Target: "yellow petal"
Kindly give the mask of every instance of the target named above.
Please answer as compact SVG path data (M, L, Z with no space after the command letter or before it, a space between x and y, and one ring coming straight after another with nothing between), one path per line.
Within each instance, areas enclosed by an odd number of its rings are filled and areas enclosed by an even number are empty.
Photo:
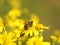
M51 45L50 42L43 42L42 45Z
M3 39L0 39L0 44L3 45L3 41L4 43Z
M18 45L15 43L10 43L7 45Z
M14 39L15 33L9 32L7 36L9 37L6 38L11 40L13 37Z
M42 42L40 40L36 40L34 43L34 45L42 45Z
M59 44L60 42L60 36L57 41L58 41Z
M29 38L27 42L26 41L26 45L34 45L34 41L37 39L34 37L33 38Z
M6 40L7 38L7 31L4 31L3 34L3 40Z
M29 33L31 37L32 35L33 37L33 31L31 29Z
M0 32L2 32L3 31L3 27L1 25L0 27Z
M39 34L40 33L36 30L33 30L34 34L34 36L38 36Z

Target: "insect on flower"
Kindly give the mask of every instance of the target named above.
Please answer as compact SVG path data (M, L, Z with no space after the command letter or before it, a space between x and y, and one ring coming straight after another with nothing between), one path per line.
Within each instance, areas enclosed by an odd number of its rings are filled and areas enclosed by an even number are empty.
M33 23L33 21L29 21L25 24L24 29L27 30L28 30L29 27L32 27Z

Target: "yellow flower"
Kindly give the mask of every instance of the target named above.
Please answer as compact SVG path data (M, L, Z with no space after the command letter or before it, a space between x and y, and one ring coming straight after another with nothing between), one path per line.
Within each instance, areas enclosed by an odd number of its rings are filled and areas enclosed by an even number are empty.
M56 41L57 41L57 37L55 35L51 35L53 36L50 36L51 45L55 45Z
M53 35L51 36L50 37L52 41L56 41L57 39L57 37Z
M7 0L8 4L12 7L15 8L19 8L19 7L21 4L22 3L18 0Z
M24 30L23 29L22 34L25 34L20 38L18 39L23 41L26 40L26 39L28 36L33 37L31 36L35 37L39 35L39 32L36 30L30 27L28 30Z
M15 19L17 17L21 16L21 10L14 8L8 12L8 17L13 18L11 19Z
M31 27L29 29L24 31L24 32L27 37L30 33L30 36L33 36L34 33L34 36L38 36L39 34L39 32L35 29Z
M13 19L15 20L8 19L6 23L7 23L6 26L8 26L12 28L19 27L21 29L23 29L24 25L24 20L22 19Z
M0 43L2 43L2 45L16 45L15 40L16 42L16 38L14 38L15 34L11 32L7 33L6 30L2 35L1 33L0 39Z
M19 38L20 36L21 30L15 29L17 30L12 31L16 34L16 38Z
M19 16L21 16L21 11L19 9L15 8L13 8L13 9L9 11L5 18L6 18L6 25L12 27L12 28L16 26L19 26L21 27L19 28L23 27L24 20L22 19L18 19ZM20 26L20 25L21 25L22 26Z

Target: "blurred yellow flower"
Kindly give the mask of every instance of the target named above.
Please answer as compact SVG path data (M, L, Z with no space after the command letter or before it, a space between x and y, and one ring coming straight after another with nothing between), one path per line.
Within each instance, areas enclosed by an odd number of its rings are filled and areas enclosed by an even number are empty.
M57 37L55 35L51 35L53 36L50 36L51 45L55 45L56 41L57 41Z
M15 40L16 42L16 38L14 38L15 34L11 32L7 33L6 31L2 34L0 34L0 43L3 45L16 45Z
M13 20L9 19L5 22L8 23L6 25L13 28L20 27L18 28L23 29L24 25L24 20L22 19L15 19Z
M57 39L57 37L53 35L49 37L52 39L50 40L56 41Z
M60 31L59 30L55 30L54 33L54 35L58 36L57 37L57 42L60 43Z
M60 38L59 36L57 42L60 43Z
M19 16L21 16L21 11L19 9L15 8L14 8L10 11L9 11L5 18L6 18L6 22L7 24L6 25L13 28L14 27L19 27L21 30L24 26L24 20L22 19L18 19Z
M22 5L21 4L20 0L7 0L8 4L12 7L14 8L18 8Z
M57 37L53 35L50 37L52 40L56 40L57 38Z
M14 8L8 12L8 16L13 19L15 19L17 17L21 16L21 10L17 9L18 8Z
M54 32L54 36L55 35L59 37L60 35L60 31L59 30L55 30Z

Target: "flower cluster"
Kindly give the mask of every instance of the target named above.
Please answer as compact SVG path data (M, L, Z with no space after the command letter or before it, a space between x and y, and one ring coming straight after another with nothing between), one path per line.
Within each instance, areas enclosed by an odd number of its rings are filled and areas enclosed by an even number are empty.
M45 28L47 31L47 29L51 29L50 28L44 25L39 23L39 16L38 18L35 14L31 14L31 16L29 20L27 21L25 21L21 18L20 18L23 12L28 13L28 10L24 9L26 10L21 10L21 2L20 4L19 0L9 0L7 1L12 8L6 15L4 18L4 19L0 17L0 45L54 45L57 39L58 38L53 35L50 37L51 43L49 42L44 42L43 39L43 34L42 34Z
M26 22L22 19L16 17L19 17L20 14L18 13L20 13L18 9L12 9L12 10L8 12L9 13L5 16L5 20L3 20L0 16L0 44L3 45L23 45L25 42L25 45L48 45L46 44L50 45L50 43L48 42L43 42L43 35L42 34L44 30L42 29L49 29L49 27L42 25L44 24L39 24L39 18L35 15L33 14L30 19L30 20Z

